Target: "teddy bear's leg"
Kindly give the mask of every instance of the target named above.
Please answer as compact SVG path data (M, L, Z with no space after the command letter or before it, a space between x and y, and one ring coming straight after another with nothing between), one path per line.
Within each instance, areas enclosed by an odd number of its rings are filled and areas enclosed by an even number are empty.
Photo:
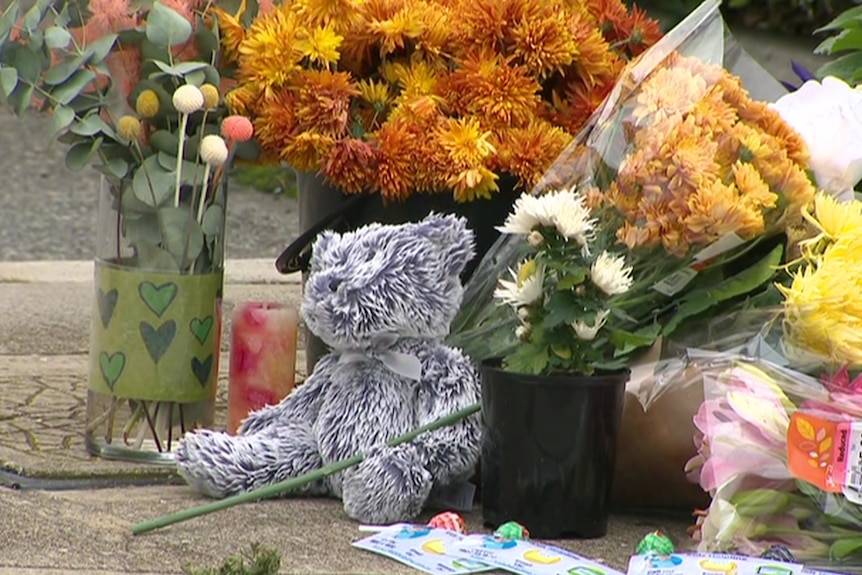
M262 433L233 436L226 433L206 430L188 434L184 437L175 453L179 473L194 489L211 497L220 498L251 490L298 476L320 468L322 463L317 443L310 426L303 422L285 422ZM322 482L316 482L292 494L324 495L327 491Z
M432 488L432 476L422 465L422 459L412 445L403 445L393 448L387 447L375 448L368 453L365 460L353 470L346 471L344 475L342 498L346 514L352 518L364 523L377 524L386 524L413 519L421 512Z

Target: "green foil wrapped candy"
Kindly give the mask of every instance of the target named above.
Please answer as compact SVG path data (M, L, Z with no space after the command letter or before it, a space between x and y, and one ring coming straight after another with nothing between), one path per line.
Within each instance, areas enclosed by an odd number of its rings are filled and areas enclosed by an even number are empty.
M670 555L675 552L675 547L672 541L662 532L657 530L648 534L641 540L636 549L637 555L644 555L653 553L660 555Z
M500 525L494 533L494 536L501 539L510 540L522 540L529 539L530 535L528 530L522 525L514 521L510 521L502 525Z

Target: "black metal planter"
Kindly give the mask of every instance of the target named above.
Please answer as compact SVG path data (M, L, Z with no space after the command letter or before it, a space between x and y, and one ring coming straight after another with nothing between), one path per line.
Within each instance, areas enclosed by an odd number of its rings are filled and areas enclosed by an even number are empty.
M396 224L419 221L432 212L457 214L466 218L476 237L476 257L468 264L461 281L467 281L484 254L500 236L495 227L502 225L521 191L516 191L515 179L503 176L498 183L500 190L491 199L462 203L456 202L451 194L416 194L401 202L384 203L380 194L348 195L327 184L322 177L314 173L302 172L297 174L297 185L299 205L300 236L277 258L276 267L282 274L302 272L304 285L306 280L312 245L318 234L327 229L343 232L353 230L370 223ZM327 352L326 344L304 329L307 374L311 372L318 359Z
M485 430L481 464L483 521L493 528L508 521L517 521L526 527L534 538L551 539L568 537L595 538L606 535L617 442L629 371L589 376L568 375L538 376L506 372L491 363L480 366L482 378L482 408Z

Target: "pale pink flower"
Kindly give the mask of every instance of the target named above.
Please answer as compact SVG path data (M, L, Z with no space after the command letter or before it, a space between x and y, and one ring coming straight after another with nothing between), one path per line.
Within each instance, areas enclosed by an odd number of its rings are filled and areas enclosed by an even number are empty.
M127 47L123 49L113 51L106 59L106 64L111 76L114 88L119 90L125 100L129 98L139 81L142 62L142 56L139 48L135 47Z
M131 4L129 0L90 0L88 7L93 14L89 22L92 26L92 31L99 37L86 37L90 42L110 33L115 33L133 28L137 24Z
M696 479L704 490L711 493L733 480L749 475L775 481L791 479L786 456L786 436L789 418L785 404L786 398L746 368L735 367L722 380L719 398L706 400L695 415L694 422L701 435L695 438L700 453L686 464L690 480Z
M258 10L260 14L266 14L270 12L274 8L275 4L274 5L274 0L259 0L258 5Z

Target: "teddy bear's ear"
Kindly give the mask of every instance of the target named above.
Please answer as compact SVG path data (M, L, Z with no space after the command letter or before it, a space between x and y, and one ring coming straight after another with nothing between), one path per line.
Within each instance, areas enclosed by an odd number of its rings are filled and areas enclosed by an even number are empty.
M423 220L416 224L415 231L435 243L443 253L448 272L459 276L466 266L475 254L475 243L473 231L468 228L466 219L448 214L431 213Z
M311 265L312 269L319 269L320 265L330 248L336 244L340 237L337 233L331 230L325 230L318 235L312 246Z

